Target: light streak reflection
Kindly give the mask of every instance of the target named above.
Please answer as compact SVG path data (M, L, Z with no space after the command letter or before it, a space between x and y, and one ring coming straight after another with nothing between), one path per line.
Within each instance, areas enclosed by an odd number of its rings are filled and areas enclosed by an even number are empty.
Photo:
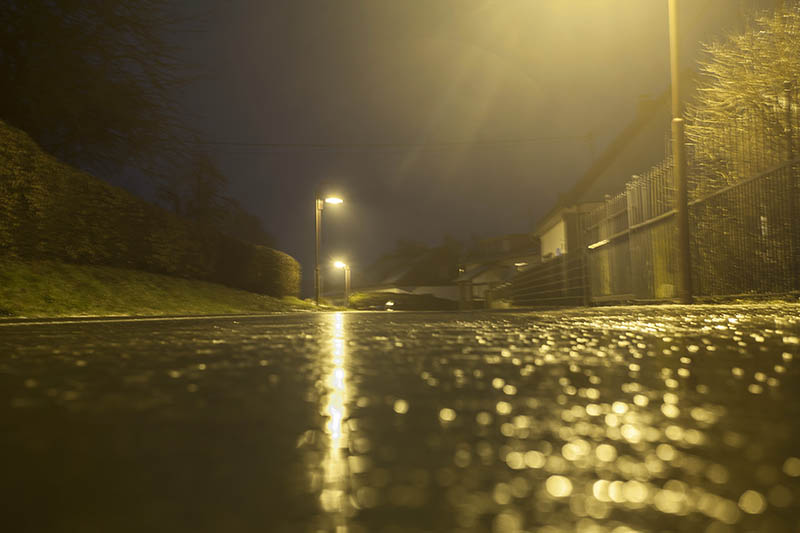
M324 429L329 442L323 461L323 487L320 499L323 510L331 514L335 524L335 532L340 533L346 532L348 469L346 454L349 444L349 437L346 422L347 413L348 389L346 365L347 356L343 312L333 314L331 354L328 364L329 372L323 377L327 390L323 411L327 421Z

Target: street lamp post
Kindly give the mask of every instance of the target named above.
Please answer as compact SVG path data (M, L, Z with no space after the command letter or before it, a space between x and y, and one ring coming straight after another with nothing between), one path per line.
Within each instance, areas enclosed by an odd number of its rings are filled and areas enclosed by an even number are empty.
M322 213L325 203L334 204L339 204L344 203L342 199L334 196L330 196L323 198L318 190L315 194L315 301L318 306L320 304L321 286L320 257L321 226L322 218Z
M669 24L672 107L672 121L671 126L672 140L673 167L675 190L675 205L678 235L677 240L678 275L678 298L681 303L687 304L692 302L693 298L691 271L689 224L687 166L685 140L685 126L680 91L679 42L678 34L679 16L679 0L669 0Z
M344 282L345 280L344 289L344 297L345 307L349 307L350 281L350 266L345 263L341 261L335 261L334 266L344 270Z

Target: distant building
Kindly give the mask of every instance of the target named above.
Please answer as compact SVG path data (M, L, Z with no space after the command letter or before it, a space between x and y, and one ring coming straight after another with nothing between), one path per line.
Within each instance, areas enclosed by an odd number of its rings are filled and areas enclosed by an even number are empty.
M508 282L518 273L539 262L540 258L538 241L529 234L511 234L503 236L478 240L474 242L464 255L459 270L459 276L455 279L459 287L459 301L462 308L468 308L489 306L488 296L495 287Z
M541 219L533 231L533 236L540 242L540 261L544 262L569 253L579 252L583 242L580 225L580 217L584 214L603 204L599 202L584 202L576 205L561 206L551 211L545 218Z
M580 240L579 215L601 205L605 195L617 193L622 190L633 174L651 166L655 162L662 160L668 148L668 137L670 125L670 93L668 89L655 99L645 96L640 98L634 119L624 127L581 177L571 190L561 195L551 210L537 221L532 233L541 240L541 253L544 260L577 251Z
M363 277L363 282L357 289L361 291L394 293L399 294L428 295L456 302L459 298L459 289L455 281L458 275L459 261L462 251L461 243L451 239L445 239L444 244L432 248L422 244L410 242L400 242L394 251L384 255L368 268Z
M531 236L540 243L539 266L518 275L509 290L516 305L572 305L585 301L589 283L584 272L582 255L588 245L583 224L583 215L601 206L606 196L621 191L633 174L663 159L668 146L670 119L670 92L666 91L655 99L644 97L640 99L634 119L626 125L595 160L571 190L561 195L553 208L535 223Z

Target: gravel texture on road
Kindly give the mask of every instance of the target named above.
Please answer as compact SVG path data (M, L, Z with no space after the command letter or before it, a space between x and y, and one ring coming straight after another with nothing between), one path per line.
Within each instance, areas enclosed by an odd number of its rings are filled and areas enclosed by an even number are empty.
M490 532L495 533L800 532L800 306L793 304L625 307L539 312L408 313L396 312L332 313L208 319L0 324L0 401L3 522L9 532L332 532L339 533Z

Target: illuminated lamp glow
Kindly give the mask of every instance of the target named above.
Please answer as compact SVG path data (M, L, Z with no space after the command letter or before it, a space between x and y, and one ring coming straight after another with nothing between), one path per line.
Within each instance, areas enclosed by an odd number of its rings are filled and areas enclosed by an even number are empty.
M599 241L592 244L587 247L590 249L594 249L598 248L607 244L609 244L610 241L608 239L604 239L604 240Z

